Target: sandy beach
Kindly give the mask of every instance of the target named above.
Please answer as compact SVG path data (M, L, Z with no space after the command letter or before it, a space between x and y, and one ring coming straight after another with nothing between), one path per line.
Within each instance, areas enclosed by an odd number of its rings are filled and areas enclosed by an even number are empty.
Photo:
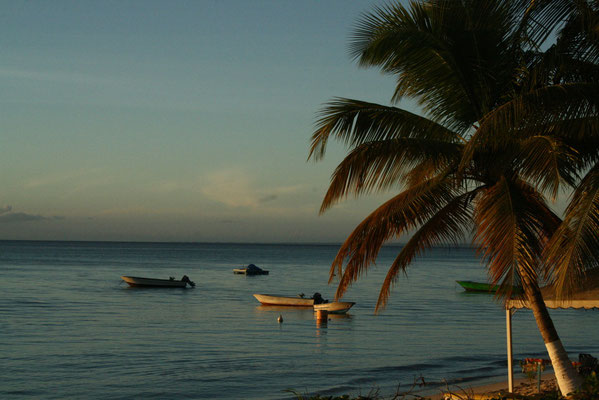
M452 397L446 397L446 391L429 397L433 400L437 400L446 398L459 399L470 399L474 398L479 399L492 398L500 393L504 394L508 392L508 382L507 380L480 386L473 387L467 386L458 386L454 385L449 387ZM521 395L532 395L538 393L537 388L537 380L531 380L527 378L514 379L514 393ZM557 390L555 376L552 370L543 374L541 378L541 392L548 392Z

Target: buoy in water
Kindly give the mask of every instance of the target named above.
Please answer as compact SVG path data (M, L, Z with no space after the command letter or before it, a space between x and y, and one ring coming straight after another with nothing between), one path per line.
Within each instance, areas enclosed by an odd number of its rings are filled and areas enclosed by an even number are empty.
M279 315L278 319L276 320L280 323L284 322L283 321L283 319L282 315Z

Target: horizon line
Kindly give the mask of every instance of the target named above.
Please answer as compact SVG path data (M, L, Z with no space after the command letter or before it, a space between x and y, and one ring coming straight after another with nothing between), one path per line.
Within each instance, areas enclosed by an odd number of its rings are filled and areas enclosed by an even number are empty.
M73 240L51 239L0 239L0 242L57 242L78 243L118 243L141 244L218 244L241 245L295 245L299 246L303 245L326 246L341 246L344 242L257 242L213 241L156 241L134 240ZM456 244L451 244L434 246L431 248L471 247L475 247L469 243L458 243ZM396 247L404 246L406 243L401 243L387 243L383 245L383 247L387 246Z

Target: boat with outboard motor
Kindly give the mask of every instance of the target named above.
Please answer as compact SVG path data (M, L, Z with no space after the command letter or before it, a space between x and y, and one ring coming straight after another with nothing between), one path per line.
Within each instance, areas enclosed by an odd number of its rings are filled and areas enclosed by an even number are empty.
M302 296L304 295L292 296L275 295L267 294L252 294L261 304L266 305L286 306L301 307L312 307L314 304L314 298L307 298Z
M121 276L121 279L126 282L129 286L134 287L164 288L184 288L188 285L195 288L195 283L189 279L185 274L181 280L176 280L173 276L168 279L162 279L150 278L127 276Z
M308 298L302 293L296 296L271 295L269 294L252 294L258 301L264 305L288 306L303 307L310 307L315 304L319 304L324 303L329 301L323 299L320 293L316 292L312 297Z
M343 314L347 312L356 302L340 302L335 302L326 303L318 304L314 304L314 311L326 311L330 314Z
M328 300L323 299L320 293L316 293L310 298L306 298L303 293L294 297L292 296L273 295L265 294L256 294L252 295L263 305L274 306L305 307L313 307L314 311L326 311L332 314L342 314L347 312L356 302L328 302Z

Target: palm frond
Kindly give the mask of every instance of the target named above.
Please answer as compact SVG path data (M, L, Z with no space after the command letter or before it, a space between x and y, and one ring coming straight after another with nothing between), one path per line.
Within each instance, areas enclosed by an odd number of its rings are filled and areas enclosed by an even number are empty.
M574 9L574 2L570 0L530 0L529 6L523 17L521 26L527 30L528 37L535 46L541 46L555 30L559 23L563 21Z
M458 134L426 118L399 108L380 105L379 104L341 98L336 98L323 108L320 113L320 117L317 122L317 128L312 136L310 152L308 159L312 158L321 159L324 155L328 140L331 135L350 146L355 147L363 143L400 138L416 138L438 140L449 142L458 142L462 140Z
M516 97L487 114L482 120L479 128L466 145L460 169L465 169L471 163L477 149L483 147L488 151L500 151L507 146L512 145L513 141L550 132L553 125L559 122L564 126L570 119L573 123L583 118L596 118L599 110L599 84L583 82L548 86L540 88Z
M436 177L404 191L382 205L361 222L343 244L331 266L329 284L335 276L341 276L335 298L340 298L350 284L359 278L375 260L382 245L390 239L399 237L407 231L420 225L453 199L458 191L453 182L442 174ZM348 260L344 270L343 265L346 258Z
M520 176L539 188L540 192L548 192L555 201L561 186L568 185L573 186L577 177L577 171L575 167L576 151L560 142L556 137L546 136L535 136L523 140L520 144L520 149L515 161L515 169L519 171Z
M546 129L542 129L545 137L551 138L558 146L553 148L562 155L555 155L562 160L561 164L564 169L561 173L566 183L571 187L580 180L580 171L586 171L596 163L599 159L599 124L599 116L589 116L587 117L569 119L554 122L551 126Z
M384 308L390 295L391 288L396 285L399 273L405 270L414 258L436 245L449 244L456 244L465 238L465 231L472 223L472 201L480 188L473 190L458 196L453 199L424 223L412 236L404 246L389 269L380 291L376 306L375 313Z
M493 186L481 192L476 200L475 219L477 229L474 241L478 243L480 251L488 266L491 279L494 284L501 283L501 291L497 294L510 298L512 286L518 285L522 279L532 282L537 282L537 275L539 268L539 256L546 240L556 230L560 219L547 207L539 193L529 186L521 182L511 182L503 177Z
M427 113L434 119L453 129L465 131L487 111L504 92L511 90L506 85L518 61L513 50L514 21L523 11L522 1L491 2L485 1L471 1L461 2L446 0L447 1L411 2L409 10L398 3L387 7L375 8L374 12L363 17L355 30L350 52L364 66L378 66L385 72L397 76L396 89L392 101L398 101L404 96L415 98Z
M416 138L401 138L363 143L350 152L338 166L333 174L330 185L320 209L321 213L352 192L356 196L376 191L381 191L403 184L410 184L410 180L404 181L403 177L410 172L410 167L415 166L412 170L417 170L430 176L447 166L449 162L459 160L461 144L450 143L433 140ZM421 163L426 163L429 168L425 168Z
M568 15L559 32L556 43L556 47L560 52L569 54L572 58L593 63L599 62L599 9L597 3L590 2L585 0L570 1Z
M586 175L573 195L572 200L566 211L566 216L562 224L552 238L545 251L546 263L550 269L550 279L561 297L569 297L584 281L585 271L599 266L599 165L595 165Z

